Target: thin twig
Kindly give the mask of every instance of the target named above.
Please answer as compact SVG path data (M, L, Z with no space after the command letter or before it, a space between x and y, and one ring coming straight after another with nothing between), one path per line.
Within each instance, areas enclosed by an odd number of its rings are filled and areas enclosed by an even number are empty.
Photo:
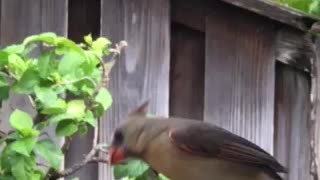
M111 49L110 51L112 54L111 58L110 59L107 63L104 63L103 59L96 57L99 59L100 65L102 69L101 80L97 87L95 91L97 92L99 89L105 86L107 86L107 82L109 81L109 76L111 69L115 63L116 59L117 56L120 55L122 49L128 45L126 41L121 41L118 45L117 43L115 49Z
M98 141L98 133L99 125L96 125L98 126L94 128L94 132L93 143L92 147L95 147L97 145Z
M0 138L2 138L6 136L8 134L6 133L5 132L0 130Z
M33 108L36 108L36 105L33 99L29 94L28 97L28 98Z
M41 136L45 135L46 136L49 138L50 138L50 136L48 132L43 132L39 135Z
M50 168L51 167L47 165L42 163L36 163L37 166L41 166L46 168Z
M47 178L52 179L56 179L60 178L65 177L72 174L76 172L89 163L108 163L108 158L96 157L96 154L100 151L105 151L105 149L109 146L106 144L97 144L96 146L92 148L92 149L85 157L81 162L75 164L71 167L62 171L56 172L55 172L51 175L49 174Z

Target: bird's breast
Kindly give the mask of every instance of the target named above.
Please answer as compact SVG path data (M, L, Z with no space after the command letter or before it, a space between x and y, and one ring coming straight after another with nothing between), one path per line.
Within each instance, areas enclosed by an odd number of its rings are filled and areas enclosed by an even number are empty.
M175 145L171 140L165 132L151 142L146 149L143 157L146 162L154 169L159 172L163 174L172 180L270 180L267 177L253 168L244 166L238 164L225 161L214 158L209 158L197 156L191 154L180 150Z

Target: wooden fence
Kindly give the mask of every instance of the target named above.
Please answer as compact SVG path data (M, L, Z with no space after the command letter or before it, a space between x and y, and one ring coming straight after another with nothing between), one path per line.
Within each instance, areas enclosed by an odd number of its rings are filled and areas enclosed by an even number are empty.
M275 36L279 33L278 24L271 20L229 5L209 1L197 2L190 0L31 0L0 0L1 9L0 28L0 47L17 42L32 34L50 31L69 37L78 42L88 33L92 33L94 37L105 36L115 43L125 40L130 44L113 70L111 75L110 90L114 99L114 105L105 115L100 125L99 140L105 142L109 141L114 128L129 110L145 99L150 98L150 113L166 116L171 115L198 119L217 124L253 141L275 156L284 164L290 168L289 180L309 180L311 159L310 142L311 135L310 118L311 104L310 100L311 74L280 62L276 53L277 40ZM90 150L93 133L90 129L88 137L82 138L75 136L66 157L65 166L68 167L77 162ZM112 175L111 169L105 165L91 164L74 175L84 180L111 180ZM0 112L3 119L7 119L12 109L16 107L31 112L29 101L22 96L13 96ZM221 8L211 14L202 14L207 11L208 5Z

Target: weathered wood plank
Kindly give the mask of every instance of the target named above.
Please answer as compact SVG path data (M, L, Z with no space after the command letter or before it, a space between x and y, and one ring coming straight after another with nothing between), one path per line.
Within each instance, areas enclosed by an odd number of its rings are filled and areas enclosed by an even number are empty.
M100 0L69 0L68 13L68 37L77 42L83 42L83 37L88 34L91 33L94 39L100 34L100 10L101 12ZM69 149L66 154L65 167L71 167L76 163L83 159L84 155L89 153L92 148L94 132L93 133L93 128L89 128L86 136L82 137L78 134L74 135L70 144ZM81 179L87 179L98 180L98 164L94 163L92 163L81 169L72 175L67 178L70 179L74 177L78 177Z
M170 116L175 116L203 120L204 84L205 41L204 33L199 32L191 29L185 26L177 25L172 25L171 36L171 47L170 86Z
M314 54L311 40L310 39L304 32L288 27L284 27L279 30L277 34L276 47L276 60L307 72L311 72L312 67L312 59L314 58Z
M311 141L312 149L312 160L312 167L311 171L315 177L314 179L319 179L320 177L320 38L317 38L314 45L315 55L316 55L314 61L312 75L312 91L311 95L312 107L312 115L311 117L313 130L312 128L312 132Z
M311 130L310 121L310 86L310 77L304 72L295 69L289 66L278 63L277 67L276 76L275 113L275 157L285 166L289 168L289 172L284 179L291 180L310 180L310 140L311 142L310 135Z
M185 25L199 31L205 32L205 18L210 10L214 12L214 5L222 2L207 0L198 1L190 0L172 0L171 3L171 17L172 21L181 24Z
M314 16L309 15L300 11L297 11L284 6L281 6L272 1L268 0L221 0L223 1L234 5L241 8L254 12L263 16L265 16L276 21L278 21L296 28L305 31L311 30L310 29L314 23L318 22L320 19Z
M68 0L42 0L41 3L41 32L54 32L60 35L62 35L67 36L68 22L68 12L67 14L68 8Z
M102 35L107 36L114 44L122 40L126 40L129 45L112 71L111 78L109 86L114 99L114 103L112 107L106 114L101 124L100 142L108 142L115 127L126 113L144 99L150 99L149 112L159 115L168 116L169 106L169 50L170 46L169 37L169 26L170 22L169 13L169 0L133 0L129 1L121 0L102 0ZM102 164L99 169L99 177L101 180L112 179L111 168Z
M273 46L275 29L270 21L243 11L241 9L227 10L222 7L212 15L207 17L206 26L206 52L205 75L205 97L204 120L218 125L230 130L235 133L254 142L272 154L273 152L273 131L274 93L275 55Z

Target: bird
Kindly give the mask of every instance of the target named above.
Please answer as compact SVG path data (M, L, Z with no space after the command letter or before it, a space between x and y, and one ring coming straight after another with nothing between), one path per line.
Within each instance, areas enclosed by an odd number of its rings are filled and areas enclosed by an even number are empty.
M148 116L147 111L149 100L144 102L128 113L114 130L109 151L109 161L112 166L125 163L131 159L138 159L147 163L151 168L172 180L284 180L278 173L288 173L287 169L277 161L274 157L254 143L223 128L209 123L192 119L172 117Z

